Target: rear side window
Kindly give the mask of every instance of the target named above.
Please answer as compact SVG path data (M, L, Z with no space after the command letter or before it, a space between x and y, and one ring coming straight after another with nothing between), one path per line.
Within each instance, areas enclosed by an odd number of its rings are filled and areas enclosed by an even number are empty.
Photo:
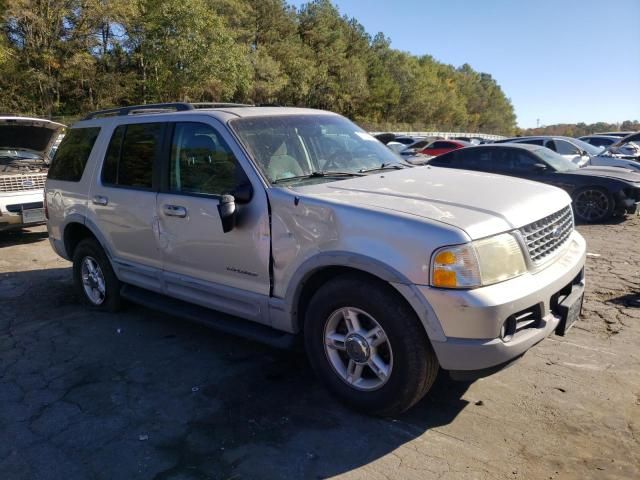
M77 128L69 130L62 141L57 150L48 173L48 178L54 180L58 180L74 182L79 182L81 179L90 154L100 131L100 127L93 127L91 128Z
M116 128L111 139L105 158L102 173L102 182L106 185L147 189L151 189L153 184L153 169L155 160L160 153L160 148L164 124L160 123L146 123L140 124L122 125Z
M542 139L529 139L525 140L515 142L517 143L524 143L528 144L537 145L543 146L544 142L544 140Z

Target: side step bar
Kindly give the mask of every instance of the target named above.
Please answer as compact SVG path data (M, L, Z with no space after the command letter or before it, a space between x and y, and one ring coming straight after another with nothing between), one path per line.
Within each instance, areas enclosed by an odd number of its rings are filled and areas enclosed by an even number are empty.
M281 349L292 349L296 342L296 336L273 329L263 325L219 312L130 285L126 284L121 289L121 296L128 301L156 310L208 326L229 334L239 336Z

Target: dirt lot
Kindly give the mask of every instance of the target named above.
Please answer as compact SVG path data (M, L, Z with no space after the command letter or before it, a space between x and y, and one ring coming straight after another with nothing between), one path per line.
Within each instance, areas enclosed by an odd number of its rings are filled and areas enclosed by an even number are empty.
M640 478L640 250L638 246L640 217L615 225L579 227L588 240L588 287L583 320L565 338L551 337L537 346L513 367L470 385L452 382L442 375L428 398L397 420L362 417L340 406L315 381L303 354L281 352L134 306L119 315L92 314L78 306L72 287L69 264L53 255L42 227L19 234L0 234L0 475L3 479L150 478L166 479L343 478L482 479Z

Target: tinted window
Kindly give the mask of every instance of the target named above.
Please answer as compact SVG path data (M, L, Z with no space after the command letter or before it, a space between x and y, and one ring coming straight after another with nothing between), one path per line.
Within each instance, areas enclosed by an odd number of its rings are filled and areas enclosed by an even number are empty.
M537 145L543 146L544 142L542 139L526 139L528 140L518 141L515 143L523 143Z
M157 123L149 123L145 124L135 124L119 126L114 132L108 148L102 175L103 183L113 185L148 189L152 188L153 170L154 160L158 156L163 130L163 124Z
M547 148L555 152L557 149L556 144L554 140L549 140L543 145Z
M69 130L58 148L48 174L48 179L77 182L80 181L90 154L101 128L95 127L93 128L78 128Z
M457 150L460 158L462 167L470 170L493 171L492 159L493 153L495 149L483 148L481 149L474 149L470 150L464 149Z
M428 147L431 148L436 149L447 148L451 148L452 144L448 143L450 142L437 141L435 142Z
M580 153L579 149L571 143L561 140L556 140L556 150L558 154L563 155L579 155Z
M180 123L175 126L172 143L170 173L170 191L177 192L207 194L223 194L230 193L237 184L236 180L237 164L235 157L222 137L210 126L197 123Z
M445 166L449 167L473 170L487 171L491 171L491 153L492 149L483 148L481 149L457 149L442 155L429 162L430 165L437 166Z
M494 171L502 172L510 174L514 174L530 172L533 170L533 165L537 162L532 158L527 155L527 153L516 148L498 148L492 149L491 156L491 164Z
M586 141L586 142L598 147L603 146L605 147L610 145L615 142L613 141L615 140L604 138L588 138L583 140Z

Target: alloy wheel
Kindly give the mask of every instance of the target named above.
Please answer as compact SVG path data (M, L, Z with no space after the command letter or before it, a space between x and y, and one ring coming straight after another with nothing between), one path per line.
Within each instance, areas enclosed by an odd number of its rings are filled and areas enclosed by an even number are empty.
M87 256L82 260L81 269L81 274L82 282L85 294L92 304L99 306L104 302L106 295L106 286L103 272L98 263L93 257Z
M326 356L334 370L342 380L357 390L369 391L381 388L389 380L393 366L393 354L389 340L386 333L379 323L368 313L355 307L343 307L333 312L327 320L324 331L324 347Z

